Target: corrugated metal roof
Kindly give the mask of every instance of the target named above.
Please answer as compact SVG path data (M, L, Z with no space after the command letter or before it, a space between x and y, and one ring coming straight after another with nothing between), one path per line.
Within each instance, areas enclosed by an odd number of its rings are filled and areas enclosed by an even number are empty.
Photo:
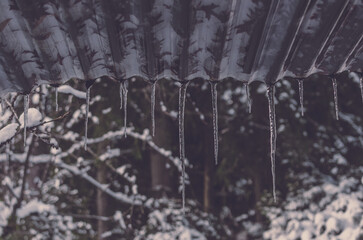
M184 81L200 78L215 81L231 78L245 82L262 81L271 84L284 77L305 78L314 73L333 74L348 70L362 72L363 64L363 0L270 0L104 0L0 0L0 96L11 91L28 93L36 83L61 84L72 78L90 80L105 76L109 76L121 81L133 77L140 77L151 82L162 78Z

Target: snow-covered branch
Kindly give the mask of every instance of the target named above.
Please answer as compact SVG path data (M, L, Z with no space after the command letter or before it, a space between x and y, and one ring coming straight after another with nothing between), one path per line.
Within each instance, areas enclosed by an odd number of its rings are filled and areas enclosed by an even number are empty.
M108 186L104 184L99 183L99 182L85 172L80 170L76 167L66 164L62 161L56 160L54 164L58 167L68 170L68 171L77 176L79 176L87 181L97 188L101 190L116 200L121 202L124 203L132 205L139 206L143 205L141 201L145 199L145 197L141 196L134 196L130 197L120 192L115 192L108 188Z

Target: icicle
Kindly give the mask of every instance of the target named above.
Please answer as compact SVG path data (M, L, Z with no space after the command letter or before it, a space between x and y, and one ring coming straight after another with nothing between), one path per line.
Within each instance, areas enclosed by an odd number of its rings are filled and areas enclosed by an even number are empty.
M123 107L123 84L121 81L120 86L119 92L120 98L120 109L124 108Z
M155 90L156 85L156 81L154 81L153 83L152 81L151 90L151 113L152 129L152 136L155 136L155 94L156 88Z
M334 100L335 110L336 120L339 120L339 116L338 103L337 88L337 82L335 77L330 78L332 79L333 88L334 96Z
M11 142L8 144L6 144L6 154L9 165L10 168L10 166L12 153L11 152L11 147L12 143Z
M1 111L0 115L3 115L5 112L6 107L5 104L5 100L1 98L0 99L1 107Z
M275 109L274 96L274 86L272 85L267 88L267 92L269 107L269 118L270 138L270 148L271 168L273 184L273 194L274 202L276 202L276 190L275 184L276 180L275 175L275 162L276 144L276 140L277 136L276 129Z
M363 101L363 74L360 74L360 87L361 93L362 103Z
M58 106L58 87L56 87L55 90L55 96L56 100L55 98L56 104L56 111L58 112L59 107Z
M179 107L178 112L179 132L179 145L180 159L182 163L182 208L184 215L185 213L185 156L184 135L184 113L185 107L186 91L188 84L188 83L183 82L185 83L181 83L181 85L179 89Z
M41 85L40 88L40 109L43 115L44 113L45 115L46 107L46 96L48 95L47 93L47 89L46 85Z
M87 141L88 135L87 137L88 131L88 118L89 112L90 96L90 88L92 87L88 87L86 93L86 108L85 125L85 137L84 144L84 148L87 152Z
M210 82L211 84L212 103L213 121L213 127L214 145L214 150L215 164L218 164L218 121L217 94L217 83L215 82Z
M248 83L243 84L245 85L245 89L247 100L248 108L248 112L251 113L251 109L252 105L250 96L249 91L249 87Z
M124 135L126 139L127 136L126 128L127 124L127 96L128 92L127 87L127 82L125 80L122 84L123 100L124 107L123 105L124 111Z
M301 115L304 116L304 112L303 99L303 81L302 79L298 79L299 93L300 106L301 110Z
M28 117L29 101L29 95L24 95L24 115L23 113L24 119L23 118L24 124L24 147L26 146L27 132L26 133L27 129Z
M2 111L2 115L6 113L5 112L8 106L7 105L7 95L5 95L4 98L2 98L0 99Z

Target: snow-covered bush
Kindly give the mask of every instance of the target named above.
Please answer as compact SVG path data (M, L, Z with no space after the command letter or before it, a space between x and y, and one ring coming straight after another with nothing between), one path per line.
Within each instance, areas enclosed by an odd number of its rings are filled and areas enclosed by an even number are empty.
M310 239L333 240L359 240L363 239L363 178L359 181L357 176L363 176L363 167L354 170L354 174L342 176L335 180L329 177L322 178L322 179L311 184L311 179L315 179L315 176L307 174L299 180L312 186L306 189L302 189L295 192L290 192L280 208L275 207L265 208L267 216L271 224L269 228L263 235L265 239L290 240L306 240Z
M188 207L186 210L186 215L183 214L182 209L178 208L179 204L176 204L167 199L158 200L157 204L160 206L148 214L148 219L145 225L139 230L137 232L135 240L172 240L176 239L181 240L200 240L232 238L233 237L229 235L224 222L220 222L217 218L210 214L205 213L199 210L195 202L188 202Z

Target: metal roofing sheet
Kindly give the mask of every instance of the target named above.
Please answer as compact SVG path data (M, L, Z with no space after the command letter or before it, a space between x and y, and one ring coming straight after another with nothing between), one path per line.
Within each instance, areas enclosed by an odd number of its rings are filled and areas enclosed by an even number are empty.
M305 78L314 73L332 75L346 70L362 72L363 60L363 0L223 0L58 0L0 0L0 96L12 91L28 93L34 85L42 83L61 84L72 78L90 80L105 76L111 77L120 81L133 77L140 77L149 81L155 81L162 78L184 81L200 78L215 81L231 78L245 82L263 81L270 85L284 77Z

